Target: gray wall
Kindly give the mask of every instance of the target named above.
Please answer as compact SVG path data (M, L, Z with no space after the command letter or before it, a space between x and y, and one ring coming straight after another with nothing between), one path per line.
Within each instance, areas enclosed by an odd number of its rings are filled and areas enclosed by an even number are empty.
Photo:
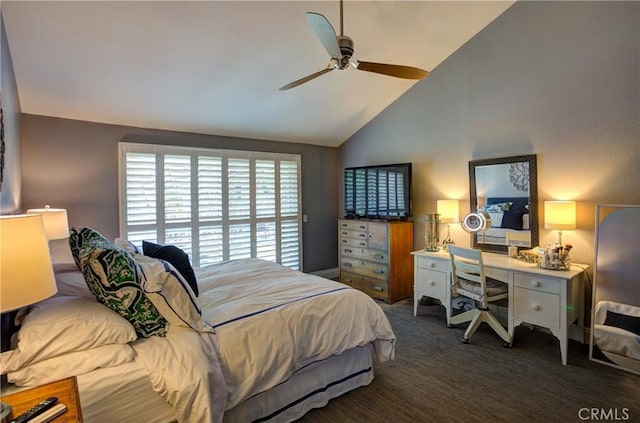
M435 212L436 199L461 198L461 215L469 211L468 160L536 153L538 161L538 187L541 244L558 239L556 233L543 228L543 200L572 199L578 202L578 230L563 233L563 240L575 246L572 255L574 261L591 264L593 259L595 203L640 204L640 2L527 2L515 4L434 70L427 79L421 81L340 147L340 168L347 166L410 161L414 163L414 185L415 248L424 248L422 214ZM458 245L468 246L471 238L458 226L452 228L452 236Z
M302 156L302 197L303 213L308 214L308 222L303 224L303 265L306 272L335 268L337 261L337 231L336 227L338 174L336 149L300 144L265 141L165 131L94 123L24 114L22 118L23 182L23 208L41 207L49 203L52 207L67 208L70 225L83 225L93 227L111 239L119 235L118 212L118 156L117 143L121 141L243 150L251 150L297 154Z
M1 73L0 104L3 110L4 136L5 147L2 185L0 187L0 213L9 214L18 210L20 206L21 182L21 169L20 128L20 105L17 92L17 87L12 62L11 55L7 41L4 23L0 16L1 45L0 50L1 55L0 59Z

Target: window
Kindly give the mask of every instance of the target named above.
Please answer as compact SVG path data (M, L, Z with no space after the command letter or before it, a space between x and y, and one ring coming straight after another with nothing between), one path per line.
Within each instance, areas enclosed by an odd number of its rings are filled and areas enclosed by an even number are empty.
M273 261L295 269L302 269L301 232L300 155L295 155L126 143L120 143L120 216L121 236L138 245L144 240L165 244L176 245L188 253L194 267L204 267L224 260L255 257Z

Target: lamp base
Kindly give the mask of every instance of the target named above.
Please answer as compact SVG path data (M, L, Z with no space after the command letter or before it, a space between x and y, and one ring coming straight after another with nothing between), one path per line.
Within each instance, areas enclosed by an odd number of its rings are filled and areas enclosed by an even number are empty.
M448 251L448 246L451 245L455 245L455 242L450 238L446 238L442 243L442 248L444 251Z

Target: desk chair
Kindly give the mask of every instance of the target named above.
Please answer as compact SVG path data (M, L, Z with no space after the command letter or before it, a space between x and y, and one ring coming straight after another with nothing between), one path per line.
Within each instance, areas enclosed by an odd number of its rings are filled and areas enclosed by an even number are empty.
M449 327L458 324L471 321L464 334L463 343L467 343L482 322L488 323L499 336L503 339L505 347L511 347L512 339L507 331L490 311L488 307L488 303L508 298L508 284L486 277L483 264L482 253L478 250L462 248L450 245L449 254L451 259L453 280L452 285L452 297L461 295L477 301L476 308L464 312L455 316L451 316L450 308L447 309L447 323Z

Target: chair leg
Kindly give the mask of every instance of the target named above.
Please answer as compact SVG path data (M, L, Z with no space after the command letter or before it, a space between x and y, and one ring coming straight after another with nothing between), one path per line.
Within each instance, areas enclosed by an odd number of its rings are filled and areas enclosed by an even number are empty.
M507 331L492 313L486 312L483 320L488 323L499 336L503 339L505 343L510 345L512 343L512 339Z
M463 342L467 344L471 337L475 332L484 319L482 317L483 313L481 310L475 309L474 317L469 325L466 330L464 334Z

